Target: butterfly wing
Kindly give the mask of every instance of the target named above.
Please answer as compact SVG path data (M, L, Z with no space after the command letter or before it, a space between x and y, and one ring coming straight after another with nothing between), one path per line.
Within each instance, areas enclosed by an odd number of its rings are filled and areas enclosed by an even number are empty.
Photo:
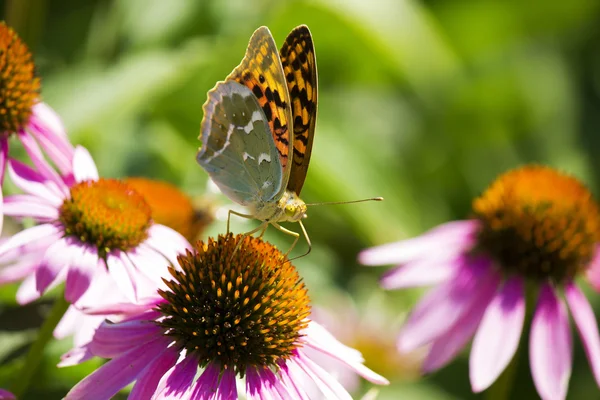
M299 195L305 180L310 159L315 128L317 108L317 72L315 52L311 34L307 26L302 25L295 28L288 36L280 51L280 56L286 79L291 102L291 108L293 124L293 153L290 177L287 185L288 189Z
M288 182L291 166L289 160L289 143L293 141L293 132L291 128L292 118L288 89L278 51L273 38L267 27L260 27L254 33L251 38L245 55L242 61L226 79L235 81L247 86L255 96L266 118L276 147L278 151L283 178L283 182ZM279 195L286 189L285 183L281 188Z
M219 82L208 94L208 101L203 105L204 117L201 124L201 134L199 138L203 144L197 155L197 161L207 172L224 194L234 201L245 206L270 200L276 196L284 185L279 153L273 140L265 140L270 134L269 120L266 116L255 94L247 87L234 81Z

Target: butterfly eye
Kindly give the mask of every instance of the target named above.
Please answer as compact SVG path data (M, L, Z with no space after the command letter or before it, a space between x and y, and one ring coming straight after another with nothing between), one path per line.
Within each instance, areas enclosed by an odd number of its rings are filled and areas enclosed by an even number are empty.
M289 204L285 206L285 214L289 216L294 216L294 215L296 211L296 207L293 205Z

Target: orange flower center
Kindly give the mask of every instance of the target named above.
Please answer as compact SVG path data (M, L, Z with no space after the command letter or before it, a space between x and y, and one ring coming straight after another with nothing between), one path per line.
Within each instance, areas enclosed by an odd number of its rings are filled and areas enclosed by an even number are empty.
M31 54L26 46L12 29L3 22L0 22L0 127L2 134L8 135L22 129L28 122L31 114L33 105L37 102L39 96L40 82L34 75L34 66Z
M531 279L549 279L557 283L570 279L586 268L594 254L595 248L600 240L600 216L598 206L588 189L577 180L547 167L539 166L527 166L507 172L502 175L478 198L473 201L473 211L482 224L482 228L479 233L477 251L482 251L491 255L500 267L508 273L516 273Z
M114 179L101 179L97 181L84 181L73 186L70 191L72 195L61 205L59 219L64 228L65 235L73 236L84 242L97 247L100 256L104 257L111 251L116 249L126 251L137 246L147 238L147 230L152 224L150 208L143 197L125 183Z
M300 331L306 327L310 309L310 302L305 288L296 269L278 249L261 239L250 236L228 234L206 242L197 242L194 253L190 252L179 257L180 269L169 267L172 278L167 284L170 290L159 292L166 301L158 307L165 317L160 323L180 346L198 358L201 368L212 362L224 369L232 369L243 377L248 366L277 368L278 361L289 358L297 347Z

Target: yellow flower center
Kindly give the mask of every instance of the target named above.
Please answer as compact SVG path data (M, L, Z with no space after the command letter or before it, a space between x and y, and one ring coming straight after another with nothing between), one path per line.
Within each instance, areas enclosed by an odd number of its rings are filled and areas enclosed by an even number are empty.
M510 274L515 273L536 280L549 279L557 284L572 278L587 267L594 253L596 244L600 241L600 223L598 206L585 186L572 177L560 173L550 168L541 166L527 166L502 174L473 204L474 215L482 222L482 228L479 233L477 251L482 251L490 255L504 271Z
M97 247L100 256L104 257L112 250L119 250L126 251L135 247L147 238L147 230L152 225L150 208L143 197L124 182L113 179L101 179L97 181L84 181L73 186L70 191L71 196L61 204L59 220L63 226L65 235L77 237L81 242L90 244Z
M197 239L203 229L212 222L212 214L208 211L204 213L196 211L189 197L175 186L165 182L138 177L134 178L128 178L124 181L135 189L139 194L143 195L152 210L152 217L155 222L169 227L179 232L191 242Z
M27 123L32 112L32 107L38 101L40 86L40 80L34 76L34 66L31 54L26 46L14 31L3 22L0 22L0 127L2 134L7 135L22 129Z
M248 366L276 368L278 361L289 358L298 345L300 331L306 327L310 309L307 291L294 266L273 246L256 237L229 234L228 236L219 236L217 240L210 239L207 243L198 242L194 253L189 252L179 257L180 271L170 267L172 278L167 284L170 290L159 292L167 302L157 308L166 316L160 323L174 339L179 347L197 356L201 368L212 362L224 369L231 368L243 377Z

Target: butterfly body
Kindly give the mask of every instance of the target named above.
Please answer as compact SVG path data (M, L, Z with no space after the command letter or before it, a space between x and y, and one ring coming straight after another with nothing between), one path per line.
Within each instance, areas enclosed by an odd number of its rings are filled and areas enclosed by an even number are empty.
M290 33L279 52L267 27L257 29L250 40L244 59L224 81L218 83L209 93L205 104L200 138L202 145L197 154L197 161L208 173L224 194L234 201L248 208L248 214L232 213L263 221L262 227L271 224L289 234L298 235L279 226L278 222L300 222L306 215L306 205L299 195L305 179L311 152L316 118L317 82L315 54L310 32L306 26L299 26Z

